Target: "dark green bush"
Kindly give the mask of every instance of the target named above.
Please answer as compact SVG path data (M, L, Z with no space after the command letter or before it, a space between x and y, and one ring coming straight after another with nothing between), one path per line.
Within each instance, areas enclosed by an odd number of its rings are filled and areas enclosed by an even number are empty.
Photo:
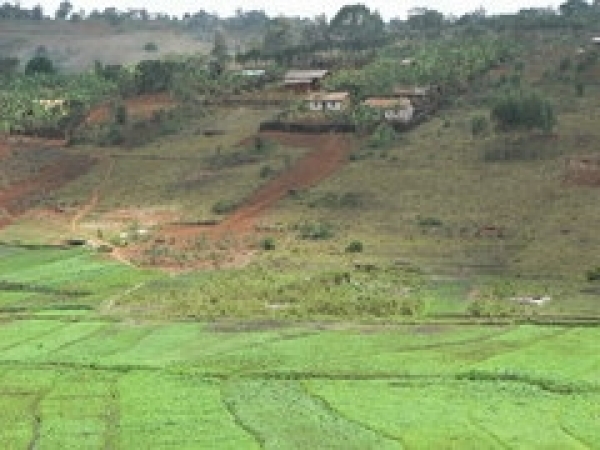
M265 165L261 167L259 174L260 178L264 179L269 178L275 174L277 172L269 165Z
M36 56L31 59L27 62L25 69L25 75L31 75L37 73L42 73L51 74L56 72L53 62L45 56Z
M312 240L324 240L332 238L334 235L333 228L330 224L323 222L306 222L298 226L298 229L300 233L299 236L301 239Z
M352 241L345 249L346 254L347 253L358 253L363 252L364 248L363 243L360 241Z
M270 237L266 237L260 241L260 248L266 251L270 251L275 249L276 248L276 244L274 238Z
M418 217L418 222L419 226L424 227L439 227L443 225L443 223L441 219L433 217Z
M550 132L557 123L556 117L552 106L548 101L536 93L532 92L515 91L508 94L495 102L491 112L491 117L496 123L498 130L503 132L519 130L525 130L540 129L546 132Z
M587 281L596 281L600 280L600 266L589 270L586 273L586 277Z
M143 48L145 52L154 52L158 51L158 47L156 43L152 42L149 42L145 44Z
M225 200L221 200L219 201L213 205L211 209L214 214L218 214L220 215L229 213L236 209L238 205L237 204L236 202Z
M479 136L485 134L488 130L489 126L489 122L487 117L479 115L471 118L471 132L473 136Z

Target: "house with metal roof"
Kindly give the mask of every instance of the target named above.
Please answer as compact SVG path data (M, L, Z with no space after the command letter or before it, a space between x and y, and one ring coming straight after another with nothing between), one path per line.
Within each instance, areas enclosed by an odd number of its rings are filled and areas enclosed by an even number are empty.
M307 95L306 101L308 104L308 108L312 111L341 111L346 109L350 103L350 96L348 92L314 92Z
M303 92L318 91L320 88L320 81L329 74L329 70L290 70L285 74L284 81L284 87L287 89L299 92Z

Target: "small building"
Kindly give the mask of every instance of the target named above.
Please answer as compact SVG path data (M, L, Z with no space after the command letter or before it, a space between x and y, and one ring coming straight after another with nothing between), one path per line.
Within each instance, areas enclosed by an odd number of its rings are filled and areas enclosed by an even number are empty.
M302 92L319 91L321 80L329 74L329 70L290 70L285 74L284 81L284 88L298 92Z
M591 38L591 42L596 45L599 45L600 47L600 36L596 36Z
M350 100L350 96L348 92L315 92L308 95L307 100L308 106L311 111L340 111L344 110L349 106Z
M261 77L265 76L267 70L263 69L242 69L239 74L245 77Z
M394 97L372 97L366 99L363 103L364 105L381 112L382 118L388 121L393 122L408 123L412 121L415 113L415 109L412 103L408 98Z
M394 97L395 96L410 98L421 98L428 97L437 93L437 91L434 87L428 86L416 86L412 87L400 86L396 86L393 90Z

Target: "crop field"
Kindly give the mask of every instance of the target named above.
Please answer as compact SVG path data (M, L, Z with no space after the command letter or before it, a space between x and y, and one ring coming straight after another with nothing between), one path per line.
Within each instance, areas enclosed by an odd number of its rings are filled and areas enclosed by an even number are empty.
M138 284L161 277L158 273L140 271L107 259L82 249L68 249L61 247L30 247L13 244L0 246L0 311L9 314L15 312L26 314L50 314L68 310L70 315L76 311L80 314L98 307L104 302Z
M258 323L232 324L113 322L85 319L81 321L41 319L5 320L0 327L0 381L0 444L7 449L35 448L272 449L356 449L501 448L564 449L595 448L600 439L597 423L600 418L600 363L596 343L600 337L597 329L521 326L384 326L308 324L278 327Z

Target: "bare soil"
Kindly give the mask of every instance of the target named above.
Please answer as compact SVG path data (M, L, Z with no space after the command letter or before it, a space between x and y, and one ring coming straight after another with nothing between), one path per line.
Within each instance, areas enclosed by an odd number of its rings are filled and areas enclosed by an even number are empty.
M127 251L132 259L140 261L150 248L160 246L180 255L193 251L198 245L199 240L205 241L210 248L209 254L217 259L198 258L185 261L176 261L168 257L153 258L151 265L156 265L173 270L177 270L193 268L228 267L244 265L251 260L256 251L257 243L263 234L256 225L278 202L293 191L311 187L333 174L345 164L353 147L350 136L340 134L293 134L278 132L261 133L261 137L296 147L308 147L312 149L285 172L268 182L256 191L237 209L222 221L214 225L173 225L165 226L149 245L128 247Z
M350 136L340 134L290 134L278 132L261 133L261 137L295 147L307 147L312 149L286 171L257 190L234 212L217 225L172 225L177 212L164 209L142 209L128 208L104 213L94 219L94 227L103 222L121 225L128 222L137 222L142 227L154 227L160 231L148 240L133 241L128 246L114 249L113 257L120 261L153 266L176 271L200 268L214 268L246 265L255 254L261 233L257 228L260 219L282 199L294 191L311 187L333 174L345 164L353 147ZM36 173L10 185L0 192L0 225L5 225L34 206L35 202L51 191L80 176L99 160L84 156L71 155L64 152ZM85 217L93 212L102 194L102 189L110 180L113 162L108 160L105 175L86 203L69 213L45 210L44 214L52 214L54 219L65 221L72 234L76 234L89 224L83 223ZM164 102L140 98L134 105L140 111L147 111ZM0 149L7 154L19 150L16 145L4 144ZM149 254L158 248L165 253L149 259Z
M37 204L50 192L57 189L87 172L93 165L95 161L92 157L80 155L76 156L61 152L53 152L43 167L32 170L33 174L26 172L18 175L18 179L10 182L0 190L0 209L3 213L0 223L0 227L8 225L17 217L23 214ZM5 160L18 152L41 152L48 151L48 147L58 147L64 145L64 141L48 141L32 138L19 139L10 141L6 140L0 143L0 154Z
M160 110L167 110L175 107L177 103L167 94L148 94L126 99L124 104L130 117L136 119L150 119L154 113ZM105 123L111 120L111 104L105 103L92 109L85 121L86 124L91 125Z

